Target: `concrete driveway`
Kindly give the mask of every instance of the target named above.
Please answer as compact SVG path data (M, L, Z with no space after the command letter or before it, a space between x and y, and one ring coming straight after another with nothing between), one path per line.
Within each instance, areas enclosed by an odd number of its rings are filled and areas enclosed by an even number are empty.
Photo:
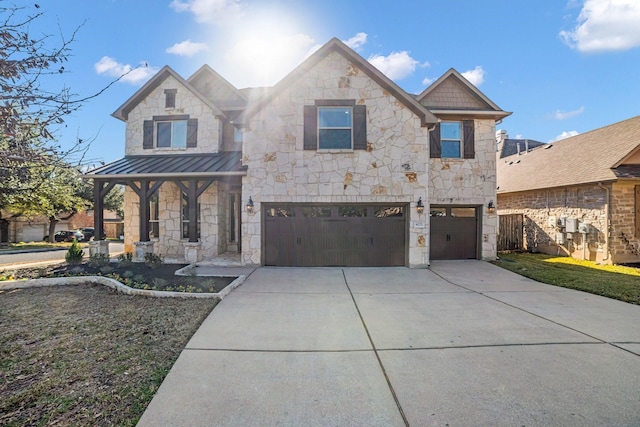
M640 425L640 307L588 294L538 283L481 261L433 262L431 270L412 270L404 268L259 268L212 312L187 345L141 419L139 426L177 425L202 426L327 426L478 425L531 426Z

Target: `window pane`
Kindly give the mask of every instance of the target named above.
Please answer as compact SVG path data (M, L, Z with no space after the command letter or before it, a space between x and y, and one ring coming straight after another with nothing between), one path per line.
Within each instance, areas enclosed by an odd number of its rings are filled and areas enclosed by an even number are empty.
M461 124L458 122L442 122L441 125L441 139L448 139L461 140Z
M171 122L157 122L157 147L171 147Z
M403 215L404 208L400 206L396 207L385 207L375 208L374 213L375 217L379 218L392 217L402 217Z
M239 143L243 141L243 136L242 129L237 127L234 127L234 142L235 142Z
M329 207L307 206L309 207L303 207L302 212L303 210L303 215L306 217L330 217L331 215L331 208Z
M451 211L451 216L454 217L475 217L476 215L476 209L472 207L467 207L469 208L452 208Z
M430 216L433 217L442 217L446 216L446 208L442 207L434 207L430 209Z
M278 207L271 207L266 210L266 216L269 217L294 217L295 213L293 207L285 206L280 206Z
M187 130L187 121L174 121L173 124L173 137L172 146L176 148L186 148Z
M343 108L331 107L329 108L319 108L318 111L319 116L318 123L320 128L329 127L352 127L352 112L351 108Z
M319 149L352 149L351 131L350 129L319 129Z
M342 206L338 208L338 215L341 217L367 217L367 208L352 206Z
M449 141L441 140L441 157L446 158L461 158L460 151L460 141Z

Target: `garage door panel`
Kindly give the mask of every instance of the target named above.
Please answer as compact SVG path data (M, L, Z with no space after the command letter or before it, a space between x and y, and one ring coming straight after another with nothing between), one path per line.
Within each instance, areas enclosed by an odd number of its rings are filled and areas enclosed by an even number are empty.
M432 207L430 211L430 259L435 260L458 259L477 259L478 237L478 226L479 222L477 208L475 207Z
M347 205L343 206L299 206L281 209L285 211L297 211L295 218L275 218L267 216L265 220L265 265L299 266L405 266L405 244L406 222L402 214L405 208L401 206L384 207L385 216L377 217L373 214L378 207L359 205ZM267 206L266 211L271 212L282 210ZM284 221L288 226L277 222Z

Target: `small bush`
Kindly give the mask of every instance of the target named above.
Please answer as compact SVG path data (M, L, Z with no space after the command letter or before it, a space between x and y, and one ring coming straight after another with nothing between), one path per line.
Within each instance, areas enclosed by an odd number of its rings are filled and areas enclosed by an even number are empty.
M101 267L100 268L100 272L105 275L107 275L113 272L114 270L114 268L108 265L106 265Z
M123 278L132 278L134 275L133 271L129 270L127 270L123 272L122 275Z
M125 252L125 253L118 255L117 259L121 266L123 267L127 267L133 264L133 253L129 252Z
M68 265L77 265L81 264L84 255L83 250L78 244L77 240L74 239L72 244L65 255L65 259Z
M144 260L145 265L151 268L156 268L161 265L164 264L164 259L160 256L154 253L149 253L145 254L145 262Z
M109 265L110 259L108 254L98 253L91 255L90 258L89 262L92 267L101 268L99 267L104 267Z

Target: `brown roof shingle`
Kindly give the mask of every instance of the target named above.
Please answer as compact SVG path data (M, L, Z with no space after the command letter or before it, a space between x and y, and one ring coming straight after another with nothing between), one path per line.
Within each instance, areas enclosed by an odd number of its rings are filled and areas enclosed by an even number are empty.
M640 145L640 115L632 118L538 148L524 155L512 156L497 160L497 173L498 193L503 193L616 180L617 178L613 168Z

